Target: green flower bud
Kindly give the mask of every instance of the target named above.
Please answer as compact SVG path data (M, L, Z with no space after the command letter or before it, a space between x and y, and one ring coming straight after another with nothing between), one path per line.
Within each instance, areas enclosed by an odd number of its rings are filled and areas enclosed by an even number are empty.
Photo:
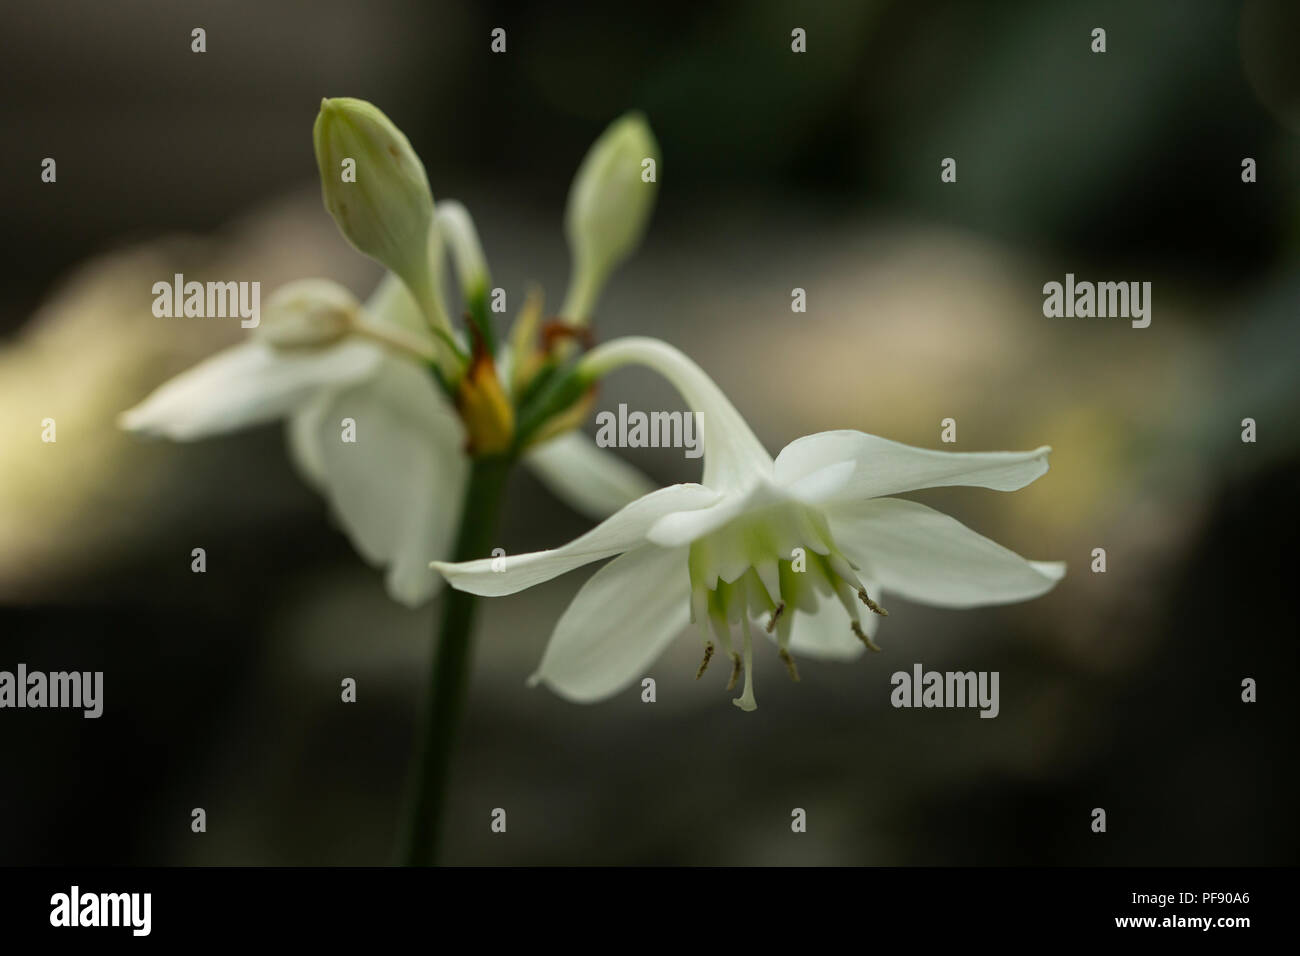
M318 347L333 344L354 330L361 307L351 292L337 283L323 279L306 279L290 283L277 290L268 301L259 331L260 338L279 349Z
M402 278L434 327L448 328L430 267L429 234L433 216L433 199L424 167L404 134L374 105L353 98L324 99L312 132L325 206L348 241L361 252L381 263Z
M566 214L566 232L573 260L573 272L561 317L574 324L586 324L605 281L614 268L635 251L645 231L653 206L657 186L658 146L643 115L634 111L613 122L591 147L578 170L570 190Z

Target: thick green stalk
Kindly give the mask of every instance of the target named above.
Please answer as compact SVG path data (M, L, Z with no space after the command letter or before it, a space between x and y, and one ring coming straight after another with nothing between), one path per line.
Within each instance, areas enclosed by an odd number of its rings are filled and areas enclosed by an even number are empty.
M477 596L449 588L444 591L430 677L429 695L414 757L409 802L409 814L402 863L416 866L436 863L441 823L457 729L464 702L471 660L471 644ZM453 560L458 562L488 557L493 546L505 487L512 461L508 457L475 458L469 478Z

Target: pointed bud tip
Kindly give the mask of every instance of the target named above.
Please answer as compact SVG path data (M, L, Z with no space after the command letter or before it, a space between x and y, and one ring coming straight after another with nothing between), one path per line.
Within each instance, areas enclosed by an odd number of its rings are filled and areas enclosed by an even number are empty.
M643 110L636 108L628 110L621 114L616 122L619 125L637 125L649 130L649 122L646 114Z
M423 164L403 132L375 105L359 98L322 98L320 111L314 125L313 140L325 206L346 239L361 252L387 267L404 281L426 313L434 311L435 282L428 254L429 237L433 215L433 200Z

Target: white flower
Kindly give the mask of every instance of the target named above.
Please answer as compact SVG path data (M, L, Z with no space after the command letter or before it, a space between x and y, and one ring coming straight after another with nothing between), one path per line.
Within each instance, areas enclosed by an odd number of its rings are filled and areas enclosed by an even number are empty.
M463 422L428 366L433 342L421 312L401 281L390 272L363 308L340 286L317 279L290 285L272 297L259 336L215 355L164 384L119 419L124 429L183 442L284 418L293 459L306 479L323 494L355 547L370 563L387 567L387 589L393 598L409 606L419 605L436 593L442 579L430 570L430 562L451 555L469 466ZM574 432L531 449L526 458L556 495L591 517L604 517L653 487L644 476ZM355 421L356 442L342 441L344 418ZM320 347L297 347L315 342L334 342ZM334 341L345 324L347 337Z
M508 557L494 568L491 560L434 565L455 588L482 595L510 594L591 562L618 555L586 583L558 622L535 677L569 699L587 703L610 696L638 677L691 619L705 631L705 669L716 637L732 661L732 685L743 668L746 684L737 706L754 709L751 629L757 625L774 636L783 660L797 680L791 653L834 659L854 658L872 643L884 592L936 606L965 607L1021 601L1046 593L1064 575L1064 564L1028 561L939 512L890 495L936 486L967 485L1011 492L1046 473L1049 447L1022 453L949 453L910 447L857 431L827 431L793 441L773 460L729 401L695 363L678 351L654 339L628 338L609 343L588 353L580 369L593 380L626 363L644 364L667 377L702 419L705 460L702 483L664 487L633 502L587 533L558 549ZM733 650L732 628L739 629L741 651Z
M370 563L388 567L387 586L392 597L413 607L432 596L443 581L429 566L455 548L473 462L494 459L507 466L522 456L557 495L588 516L602 519L653 488L643 475L572 430L590 401L590 389L555 390L553 381L569 364L578 333L540 329L541 295L530 295L507 348L498 348L487 301L490 273L471 217L461 204L447 201L435 209L425 170L404 134L376 107L359 99L323 99L313 134L325 205L348 242L390 269L365 308L339 284L315 278L286 285L269 301L266 320L251 340L214 356L162 386L119 419L128 430L185 441L283 418L293 458L307 480L323 494L354 545ZM648 217L654 188L631 190L633 154L654 153L653 140L642 118L620 119L597 143L577 178L578 203L570 202L570 236L576 241L584 300L589 306L611 268L633 250ZM470 324L464 336L452 331L440 291L444 239L455 264Z

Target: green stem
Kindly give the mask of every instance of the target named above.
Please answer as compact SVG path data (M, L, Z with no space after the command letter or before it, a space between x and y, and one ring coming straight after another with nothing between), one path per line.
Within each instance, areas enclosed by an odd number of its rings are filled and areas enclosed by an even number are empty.
M445 589L430 679L429 696L413 762L409 816L403 851L403 863L413 866L430 865L436 863L441 819L447 791L458 722L463 709L471 658L471 644L477 596L449 588ZM475 458L468 482L453 561L461 562L490 556L511 460L505 457Z

